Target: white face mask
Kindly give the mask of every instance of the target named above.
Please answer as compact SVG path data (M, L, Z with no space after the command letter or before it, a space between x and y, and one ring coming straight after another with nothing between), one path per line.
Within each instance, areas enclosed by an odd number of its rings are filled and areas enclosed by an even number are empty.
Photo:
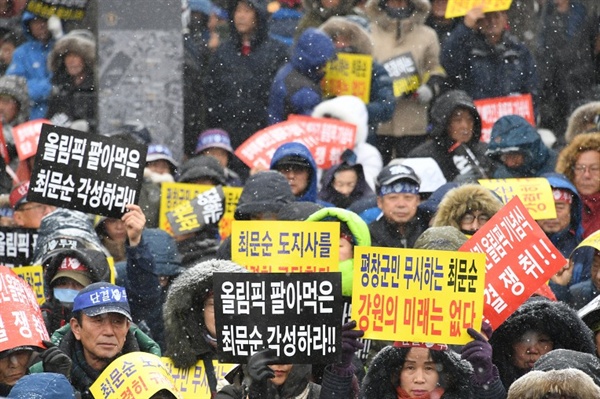
M73 304L75 298L79 292L78 290L62 288L54 288L53 291L54 297L60 301L61 302L67 304Z

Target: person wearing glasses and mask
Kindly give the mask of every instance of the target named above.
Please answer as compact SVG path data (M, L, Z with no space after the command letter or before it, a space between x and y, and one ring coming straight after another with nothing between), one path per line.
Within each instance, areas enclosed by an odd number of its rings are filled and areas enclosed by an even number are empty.
M477 184L466 184L448 191L441 201L435 216L432 222L432 226L438 227L445 226L451 226L456 228L466 235L470 236L474 234L497 212L500 210L503 205L499 198L491 191L484 187Z
M556 172L563 174L571 181L577 190L581 198L583 205L582 213L583 239L600 229L600 133L591 133L578 135L560 152L556 168Z

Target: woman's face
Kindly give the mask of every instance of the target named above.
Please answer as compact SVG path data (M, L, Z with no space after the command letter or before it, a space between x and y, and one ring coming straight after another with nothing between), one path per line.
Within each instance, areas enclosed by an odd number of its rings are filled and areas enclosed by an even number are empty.
M27 366L31 356L32 351L18 351L10 355L0 359L0 383L12 386L15 385L18 380L26 374L27 370Z
M551 338L545 334L533 331L529 331L522 336L517 342L513 344L513 365L521 369L530 370L539 358L550 351L554 348Z
M286 364L280 365L276 364L267 366L272 369L275 375L275 377L270 380L274 385L279 386L285 383L293 366L292 364Z
M400 373L400 387L413 397L422 396L432 391L438 386L439 378L439 374L437 370L436 365L431 358L429 349L423 348L411 348L406 357Z
M580 153L573 167L574 184L581 195L589 195L597 193L600 189L600 152L594 150L593 149Z
M70 53L65 56L64 62L66 70L69 75L73 77L77 77L83 73L85 66L85 64L82 57L74 53Z

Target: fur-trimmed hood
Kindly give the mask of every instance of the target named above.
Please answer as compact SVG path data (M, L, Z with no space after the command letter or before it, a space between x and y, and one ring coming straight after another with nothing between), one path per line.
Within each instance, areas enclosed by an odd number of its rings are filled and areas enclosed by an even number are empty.
M587 125L594 125L594 120L600 113L600 101L594 101L583 105L575 109L569 118L565 135L565 139L567 143L571 142L575 136L588 131Z
M547 397L547 394L552 393L561 398L594 399L600 398L600 388L596 386L590 376L579 370L575 369L567 369L563 370L553 370L545 372L541 371L532 371L517 380L509 389L507 399L542 399Z
M600 152L600 133L587 133L589 134L576 135L573 139L559 154L556 168L556 172L560 173L566 176L570 181L574 181L574 173L573 168L579 155L584 152L591 150Z
M534 365L533 370L544 371L570 369L577 369L592 377L596 385L600 388L600 359L594 354L584 353L567 349L555 349L545 354L538 359Z
M322 7L321 0L302 0L303 8L306 14L313 14L324 20L325 20L334 16L341 16L346 15L351 13L353 8L356 1L348 0L341 0L337 6L329 9Z
M56 42L56 43L48 57L48 66L49 70L55 73L64 67L64 59L66 55L70 53L79 55L83 60L88 70L92 71L95 65L96 59L96 44L93 34L86 30L80 29L78 30L73 30Z
M526 332L533 331L544 333L552 340L554 349L569 349L591 354L595 354L595 344L592 332L578 316L576 312L564 303L551 301L541 297L530 299L524 303L495 330L490 340L493 350L492 360L497 367L503 384L507 388L525 372L514 366L512 362L513 352L513 344L519 340Z
M327 34L331 38L341 35L349 39L349 45L359 54L364 54L371 55L373 50L373 44L369 34L366 30L357 23L350 20L344 17L336 16L330 18L318 28Z
M311 117L322 118L326 117L337 119L347 123L355 124L356 128L356 135L355 146L366 142L368 131L368 114L366 106L362 100L355 96L349 95L342 95L322 102L316 106L312 113Z
M397 39L403 37L406 33L413 29L415 25L423 25L430 12L431 6L429 0L408 0L414 7L414 11L410 17L405 19L398 19L390 17L384 10L384 5L387 0L368 0L366 7L366 13L372 24L376 24L381 29L385 31L395 31Z
M15 99L19 105L19 111L14 120L9 123L6 120L4 123L11 126L15 126L28 121L30 110L28 90L27 85L27 81L24 77L15 75L5 75L0 78L0 94L9 96Z
M447 192L440 203L436 214L431 225L436 227L443 226L451 226L460 230L460 220L467 211L480 211L491 217L501 209L503 205L499 198L490 190L478 184L465 184Z
M376 356L373 360L362 383L360 399L397 399L396 387L400 384L400 371L410 348L398 348L391 346L385 346ZM440 382L445 391L441 399L469 399L473 397L470 381L470 377L472 373L472 366L467 362L461 360L459 355L451 350L442 351L430 350L431 356L434 362L443 366L440 372Z
M169 289L163 309L166 347L165 356L170 357L177 368L188 368L196 364L202 356L215 353L213 348L207 341L207 332L202 309L203 303L213 288L213 276L214 272L237 273L248 272L244 268L230 261L220 260L209 260L197 264L184 272L176 278Z

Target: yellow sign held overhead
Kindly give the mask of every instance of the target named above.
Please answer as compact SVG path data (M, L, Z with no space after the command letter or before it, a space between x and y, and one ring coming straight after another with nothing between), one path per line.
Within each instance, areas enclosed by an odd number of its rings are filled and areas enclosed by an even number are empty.
M518 196L521 201L531 215L535 220L548 219L552 219L556 218L556 211L552 189L547 179L543 178L513 178L509 179L483 179L477 180L481 185L495 192L506 205L513 197Z
M510 8L512 0L448 0L445 16L445 18L453 18L466 15L471 9L477 6L482 6L484 12L504 11Z
M325 71L325 75L322 81L322 86L324 97L332 97L344 95L353 95L360 98L365 104L369 103L371 87L372 67L373 57L369 55L358 54L338 53L336 59L328 62Z

